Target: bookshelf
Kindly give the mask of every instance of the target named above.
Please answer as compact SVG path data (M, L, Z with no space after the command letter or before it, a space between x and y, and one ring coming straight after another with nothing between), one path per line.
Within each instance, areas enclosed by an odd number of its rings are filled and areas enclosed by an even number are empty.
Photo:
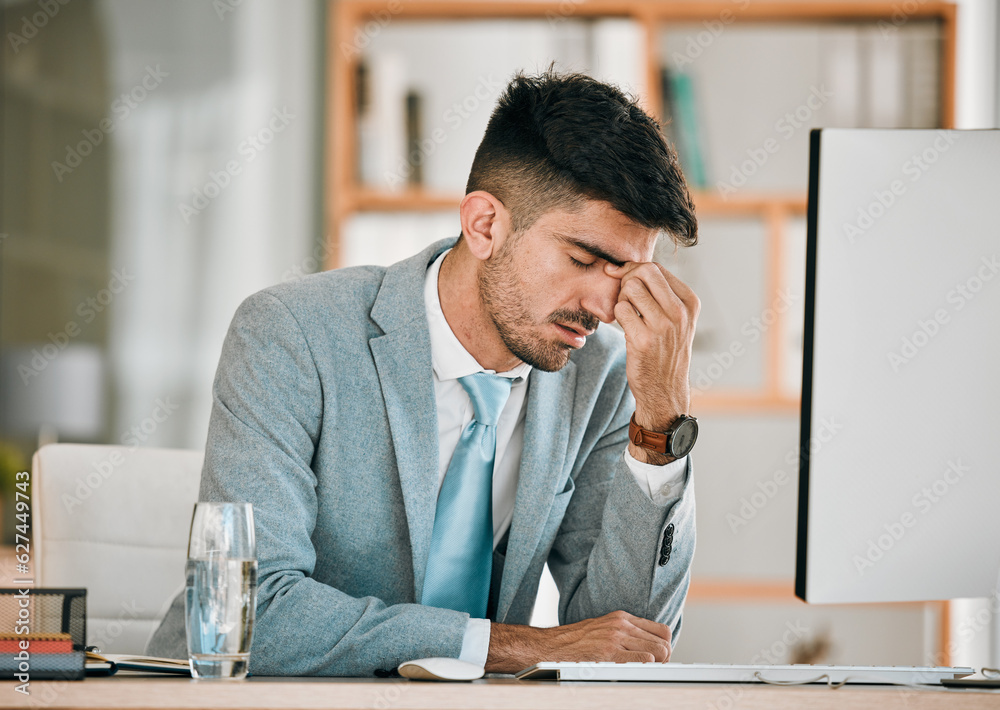
M359 67L366 54L390 33L408 24L413 34L424 30L430 21L454 26L485 21L537 21L559 33L572 23L586 24L613 18L630 22L643 45L638 52L640 77L635 77L645 107L660 118L664 119L663 71L670 64L699 63L729 37L743 33L778 28L796 31L799 46L812 39L802 28L811 28L849 62L858 54L858 38L849 34L870 31L887 41L920 25L933 25L939 47L930 68L937 70L936 125L951 127L954 107L955 7L941 2L912 3L903 14L895 2L680 2L576 0L525 2L485 0L471 3L446 0L344 0L334 3L329 30L331 46L329 76L326 177L328 199L325 208L327 269L345 265L343 238L346 224L354 215L422 213L455 211L463 193L458 186L393 186L365 184L359 179ZM714 189L708 184L696 189L695 200L701 221L755 220L765 227L765 294L780 292L790 221L804 218L806 201L803 180L776 189ZM765 333L763 379L749 387L724 382L698 395L698 411L796 411L798 395L779 384L788 365L782 340L788 338L787 318L779 317L777 323ZM760 155L765 146L781 145L780 133L755 143L741 143ZM725 111L710 111L705 118L722 124L713 133L726 137ZM691 28L687 45L671 39L677 28ZM808 132L803 126L795 137L800 153ZM714 182L727 185L728 175ZM739 155L730 164L740 166Z
M329 12L328 120L326 125L325 206L327 269L351 264L359 221L384 219L387 226L428 221L439 227L452 215L457 235L457 211L472 155L490 111L484 108L441 143L423 170L424 184L385 184L365 163L359 101L359 65L391 43L407 58L406 71L428 75L414 80L423 97L423 134L430 137L455 84L471 93L486 37L490 51L521 42L518 59L538 56L531 39L549 33L548 49L560 69L588 71L601 78L627 84L647 110L668 123L667 132L676 144L677 110L666 116L664 69L689 73L701 110L697 119L704 143L707 179L693 190L702 238L697 248L674 255L668 245L656 256L698 292L704 303L692 367L694 413L724 421L731 428L760 420L776 442L797 427L802 299L787 308L774 307L781 294L803 289L808 128L812 125L874 127L952 127L955 107L956 8L946 2L822 1L518 0L339 0ZM695 570L690 600L707 604L795 604L788 570L767 563L762 574L730 573L721 561ZM899 614L926 615L939 649L947 650L947 604L900 606ZM703 517L721 519L725 511L705 494L733 497L734 481L711 482L700 489L699 540ZM745 169L747 179L735 191L720 188L753 150L765 150L767 165ZM733 467L736 453L701 455L701 469ZM906 86L894 102L882 102L886 86ZM775 125L787 111L793 116L791 136ZM448 59L436 67L424 56L436 50ZM761 544L740 538L745 550L759 556ZM794 124L798 107L811 107L809 117ZM729 366L726 353L738 345L740 353ZM709 386L699 389L696 374L705 373ZM487 20L495 23L494 35L484 35ZM578 47L590 46L590 66ZM422 41L434 49L413 54ZM366 89L360 103L374 100ZM711 544L730 542L720 534ZM525 61L526 71L542 68ZM491 107L496 95L481 100Z

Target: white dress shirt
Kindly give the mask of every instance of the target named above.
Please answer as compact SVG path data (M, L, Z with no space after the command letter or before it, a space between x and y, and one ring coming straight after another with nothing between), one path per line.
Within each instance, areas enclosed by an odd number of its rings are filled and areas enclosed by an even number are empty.
M429 329L439 437L439 464L438 487L439 491L462 432L475 415L472 402L458 378L479 372L497 374L513 379L510 395L498 420L496 452L494 467L492 505L495 548L510 526L513 514L523 442L527 383L532 367L525 362L502 374L484 369L459 341L446 320L441 307L438 288L439 270L447 251L437 258L427 270L424 295ZM623 453L625 461L640 487L657 505L666 506L680 498L687 469L687 456L660 467L636 461L625 448ZM469 618L459 659L484 666L487 658L490 634L490 620Z

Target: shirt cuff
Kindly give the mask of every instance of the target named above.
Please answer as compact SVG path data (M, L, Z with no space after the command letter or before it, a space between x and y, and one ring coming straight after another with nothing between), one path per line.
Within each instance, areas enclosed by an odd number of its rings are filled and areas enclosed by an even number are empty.
M660 506L666 506L678 500L682 495L687 474L688 464L688 455L664 465L656 465L637 461L626 449L624 453L625 461L640 488L649 496L653 503Z
M489 619L469 618L465 631L459 660L468 662L485 668L488 655L491 628Z

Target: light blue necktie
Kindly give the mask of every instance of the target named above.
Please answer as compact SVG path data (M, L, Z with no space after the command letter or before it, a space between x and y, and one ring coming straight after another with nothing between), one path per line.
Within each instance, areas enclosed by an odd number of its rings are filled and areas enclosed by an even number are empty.
M438 498L421 604L467 612L474 618L485 618L488 600L492 567L493 533L492 510L492 478L496 449L496 424L510 393L512 379L481 372L458 379L472 400L475 416L462 433L442 484Z

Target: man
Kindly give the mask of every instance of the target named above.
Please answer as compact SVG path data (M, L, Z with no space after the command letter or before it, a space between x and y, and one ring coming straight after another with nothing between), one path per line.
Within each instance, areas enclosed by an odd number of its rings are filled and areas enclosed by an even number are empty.
M666 661L678 632L694 546L694 497L688 453L697 429L689 414L688 361L700 302L690 289L651 259L661 230L682 246L696 242L695 213L674 153L651 118L618 90L582 75L514 77L499 101L476 155L460 211L462 233L389 268L363 267L324 273L262 291L242 303L227 336L216 377L201 499L250 501L255 508L260 580L251 672L258 675L372 675L411 659L433 656L457 657L485 666L488 672L513 672L544 660ZM560 626L547 630L527 626L546 561L560 590ZM149 653L184 657L183 606L179 597L151 643ZM624 333L602 326L617 320Z

